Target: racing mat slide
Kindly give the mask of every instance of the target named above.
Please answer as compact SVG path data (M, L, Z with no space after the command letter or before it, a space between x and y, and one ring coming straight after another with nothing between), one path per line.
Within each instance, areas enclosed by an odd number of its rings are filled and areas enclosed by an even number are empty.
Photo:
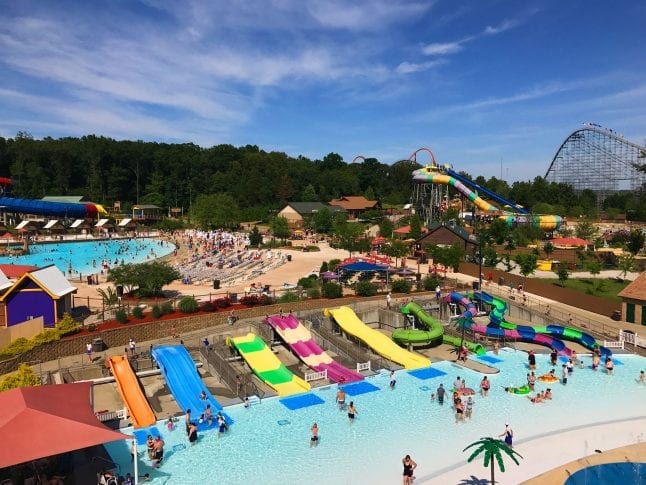
M306 392L310 390L311 386L302 379L292 373L267 346L263 340L254 333L248 333L246 336L230 338L230 342L238 351L242 357L249 365L255 374L264 382L273 388L279 396L287 396Z
M359 319L353 310L346 306L330 309L325 309L325 314L332 317L341 328L347 333L361 340L365 343L377 353L386 358L401 365L408 370L431 366L431 362L428 358L401 348L387 336L377 330L371 328Z
M129 412L132 423L135 428L141 428L150 426L156 423L156 418L140 386L138 379L131 366L126 355L119 355L108 358L108 366L111 370L114 377L120 394L123 401Z
M361 380L365 377L359 373L347 368L334 360L324 351L320 347L312 338L310 331L292 314L286 315L274 315L266 317L266 322L273 327L283 340L289 345L292 350L304 363L317 372L327 371L328 379L337 383L347 383Z

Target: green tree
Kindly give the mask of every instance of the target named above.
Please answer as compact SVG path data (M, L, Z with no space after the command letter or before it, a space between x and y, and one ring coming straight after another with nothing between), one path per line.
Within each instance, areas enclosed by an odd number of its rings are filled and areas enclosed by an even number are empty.
M634 229L630 231L629 240L627 246L629 251L634 255L638 254L644 247L646 237L642 231Z
M535 272L538 257L532 253L525 254L517 254L515 258L515 262L519 265L520 273L526 278Z
M271 224L271 228L273 236L278 239L285 240L289 237L291 233L289 226L289 222L286 218L281 216L282 217L276 217L272 220Z
M345 220L337 220L334 226L334 236L339 247L348 251L351 257L353 252L366 250L369 248L370 242L364 236L364 227L362 224L354 222L349 222Z
M263 237L259 230L257 226L254 226L249 235L249 243L250 247L255 248L259 246L263 243Z
M501 258L498 255L494 246L489 244L483 247L483 264L488 267L496 267L499 262L501 262Z
M493 239L495 243L500 245L503 244L510 234L510 230L505 220L500 218L493 219L493 221L485 232L486 232L489 238Z
M558 268L556 272L560 285L560 286L564 287L565 286L565 282L569 279L570 274L566 264L562 263L558 265Z
M576 237L583 239L587 241L593 241L598 233L598 229L596 225L591 222L587 221L582 221L575 226L575 233Z
M174 268L163 262L155 261L150 263L128 264L117 266L109 270L107 280L117 285L122 285L127 293L136 290L141 297L157 296L161 294L163 286L181 278L181 274Z
M398 265L398 258L402 258L408 255L410 251L409 244L401 240L393 239L388 242L382 249L382 250L387 256L395 258L395 267L399 266Z
M211 230L217 228L229 228L235 226L240 222L239 215L239 208L237 202L228 194L210 194L198 196L190 210L191 217L198 227L205 230Z
M334 220L333 215L331 210L326 207L324 207L313 214L311 221L314 230L318 233L328 234L332 229Z
M593 257L586 261L585 266L586 270L592 274L595 279L597 277L596 276L600 274L601 270L601 263L597 258Z
M308 184L303 190L301 196L301 201L306 202L317 202L319 199L318 195L315 188L312 184Z
M482 454L484 458L483 467L490 467L491 477L491 484L495 485L495 463L497 463L501 472L505 473L504 455L512 459L518 466L519 464L517 457L522 459L523 457L502 441L492 437L484 437L477 441L472 443L463 450L463 452L475 447L475 449L467 460L469 463Z
M547 257L550 258L550 256L554 251L555 248L554 245L550 242L549 241L545 243L543 247L543 250Z
M628 272L634 271L635 265L635 258L633 254L629 253L623 253L618 259L618 266L621 270L620 274L624 278L626 277Z
M379 224L379 235L385 238L392 238L394 230L394 226L392 222L388 217L384 217Z
M422 235L422 222L420 218L417 214L413 214L410 218L410 230L409 237L416 240L420 239Z

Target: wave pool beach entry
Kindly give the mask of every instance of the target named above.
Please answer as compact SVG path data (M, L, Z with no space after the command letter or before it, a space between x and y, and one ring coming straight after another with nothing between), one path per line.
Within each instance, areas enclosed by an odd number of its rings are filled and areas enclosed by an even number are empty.
M503 348L495 365L501 372L488 377L491 382L489 397L474 396L473 419L456 423L449 394L443 406L429 398L441 382L449 390L457 376L465 379L467 386L477 390L483 375L446 361L433 364L431 373L396 372L397 384L394 390L389 389L389 374L384 372L366 380L378 390L348 396L346 402L353 400L358 412L354 423L350 424L345 412L339 411L335 403L336 384L312 391L324 403L290 411L278 398L267 399L247 409L239 405L225 409L234 421L230 432L219 437L216 430L203 432L195 446L188 445L181 417L176 431L168 432L162 421L156 424L166 443L163 466L153 471L144 446L139 446L139 474L150 473L153 484L170 483L284 484L291 483L341 484L361 483L382 484L401 483L402 457L409 453L418 464L415 483L428 483L443 472L466 463L467 454L462 451L467 445L485 436L498 436L508 422L513 429L516 443L547 436L558 431L603 422L636 418L643 414L637 403L646 402L646 387L635 382L640 370L646 367L646 358L619 354L613 377L590 368L591 356L581 356L587 367L575 370L567 385L538 383L536 391L551 387L554 400L533 405L527 397L506 393L504 387L526 383L527 353ZM128 442L115 442L106 446L124 474L132 471ZM550 371L549 355L537 355L537 376ZM314 422L318 423L320 438L318 446L310 448L310 428Z

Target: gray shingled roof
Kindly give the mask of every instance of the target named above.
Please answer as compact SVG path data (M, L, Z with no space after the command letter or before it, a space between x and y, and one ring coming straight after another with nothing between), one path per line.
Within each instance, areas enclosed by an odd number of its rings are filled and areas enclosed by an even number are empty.
M76 292L76 288L72 286L61 271L54 265L51 265L46 267L31 271L29 275L40 284L40 286L57 296L61 297L71 293Z

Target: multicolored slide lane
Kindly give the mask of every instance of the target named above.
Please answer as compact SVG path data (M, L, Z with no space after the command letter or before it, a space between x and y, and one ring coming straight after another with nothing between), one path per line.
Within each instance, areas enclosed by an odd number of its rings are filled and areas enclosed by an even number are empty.
M358 381L364 379L363 375L345 367L332 359L312 338L310 331L293 315L274 315L266 317L266 322L273 327L280 336L290 347L293 351L304 363L317 372L327 371L328 378L333 381L339 383L346 383Z
M248 333L246 336L230 338L231 344L236 348L242 357L249 365L255 374L263 381L273 388L279 396L288 396L309 391L311 387L307 382L292 373L267 346L263 340L254 333Z
M193 416L198 416L206 410L206 405L210 403L213 413L222 410L222 406L212 395L201 379L195 363L186 348L181 345L162 345L153 348L152 355L159 367L173 396L184 413L190 409ZM208 399L203 400L199 397L204 390ZM230 422L228 416L226 422Z
M156 423L156 417L147 400L140 386L138 379L131 366L126 355L111 356L107 363L112 372L122 399L129 412L132 423L135 428L141 428L150 426Z
M417 317L418 321L427 327L430 330L399 329L395 330L392 335L392 339L399 344L420 343L435 344L440 342L459 346L462 341L460 338L447 335L444 332L444 328L441 323L424 311L421 306L412 301L402 307L401 312L406 315L411 314ZM474 352L479 355L486 354L486 349L480 344L472 342L464 341L464 343L470 351Z
M346 306L342 306L334 309L325 309L324 314L331 316L342 329L349 334L363 341L377 353L388 359L401 365L407 369L416 369L430 366L431 362L428 358L401 348L386 335L376 330L369 327L363 322L358 317L352 309Z

